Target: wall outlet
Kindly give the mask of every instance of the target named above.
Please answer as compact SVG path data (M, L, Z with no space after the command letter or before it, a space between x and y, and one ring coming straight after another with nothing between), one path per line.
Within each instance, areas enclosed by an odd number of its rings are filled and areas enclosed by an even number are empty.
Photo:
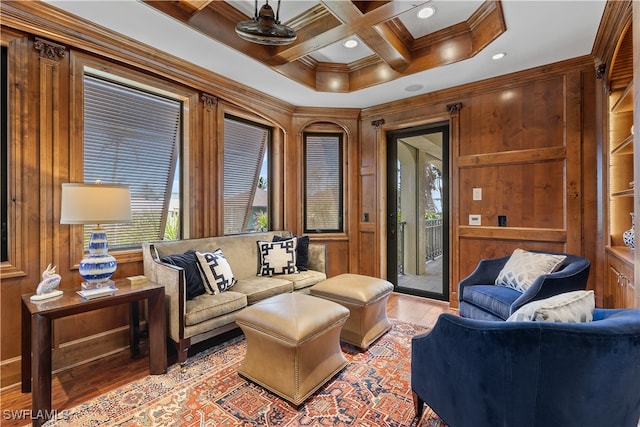
M470 214L469 217L469 225L474 226L480 226L481 224L481 215L477 214Z
M482 188L473 188L473 192L472 193L474 202L475 201L483 200L482 199Z

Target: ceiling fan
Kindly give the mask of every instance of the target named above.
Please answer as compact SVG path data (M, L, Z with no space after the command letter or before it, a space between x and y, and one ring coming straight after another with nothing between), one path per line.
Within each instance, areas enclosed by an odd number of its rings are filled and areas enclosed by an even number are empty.
M285 45L290 44L297 39L295 31L291 28L285 25L280 24L279 16L280 4L280 0L278 0L275 16L273 9L266 0L265 4L258 10L258 1L255 0L255 8L253 20L239 22L236 26L236 32L241 38L250 42L266 45Z

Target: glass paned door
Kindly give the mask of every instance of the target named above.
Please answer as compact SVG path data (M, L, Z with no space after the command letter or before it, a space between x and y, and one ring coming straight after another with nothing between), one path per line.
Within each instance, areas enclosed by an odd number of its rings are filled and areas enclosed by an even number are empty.
M448 147L449 139L448 124L435 125L396 131L388 136L388 235L388 267L387 278L395 284L396 291L448 300L448 197Z

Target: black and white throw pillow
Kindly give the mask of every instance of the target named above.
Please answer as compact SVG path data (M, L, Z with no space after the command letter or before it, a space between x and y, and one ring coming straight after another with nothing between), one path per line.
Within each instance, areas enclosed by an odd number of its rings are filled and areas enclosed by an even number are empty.
M309 242L310 244L309 236L296 236L297 240L296 247L296 266L298 271L308 271L309 253ZM283 237L276 235L272 238L274 242L288 240L293 238L291 237Z
M284 241L274 242L258 241L258 259L259 263L257 276L270 276L278 274L290 274L297 273L296 262L296 253L297 239L293 238Z
M205 289L209 294L219 294L229 289L237 282L233 275L231 268L221 249L217 249L213 253L205 252L196 252L196 256L198 260L198 264L202 276Z

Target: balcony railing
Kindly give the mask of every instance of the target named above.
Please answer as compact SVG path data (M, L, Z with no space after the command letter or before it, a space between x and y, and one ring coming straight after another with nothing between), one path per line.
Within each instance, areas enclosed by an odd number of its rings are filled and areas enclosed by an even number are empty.
M443 223L442 218L438 218L434 219L425 219L425 231L424 235L425 253L425 262L435 259L443 254L443 232L442 227ZM398 222L398 274L404 274L404 260L405 234L405 228L406 222Z
M436 219L425 219L425 249L426 247L425 256L426 261L433 260L443 254L443 246L442 237L443 233L442 226L443 222L441 217Z

